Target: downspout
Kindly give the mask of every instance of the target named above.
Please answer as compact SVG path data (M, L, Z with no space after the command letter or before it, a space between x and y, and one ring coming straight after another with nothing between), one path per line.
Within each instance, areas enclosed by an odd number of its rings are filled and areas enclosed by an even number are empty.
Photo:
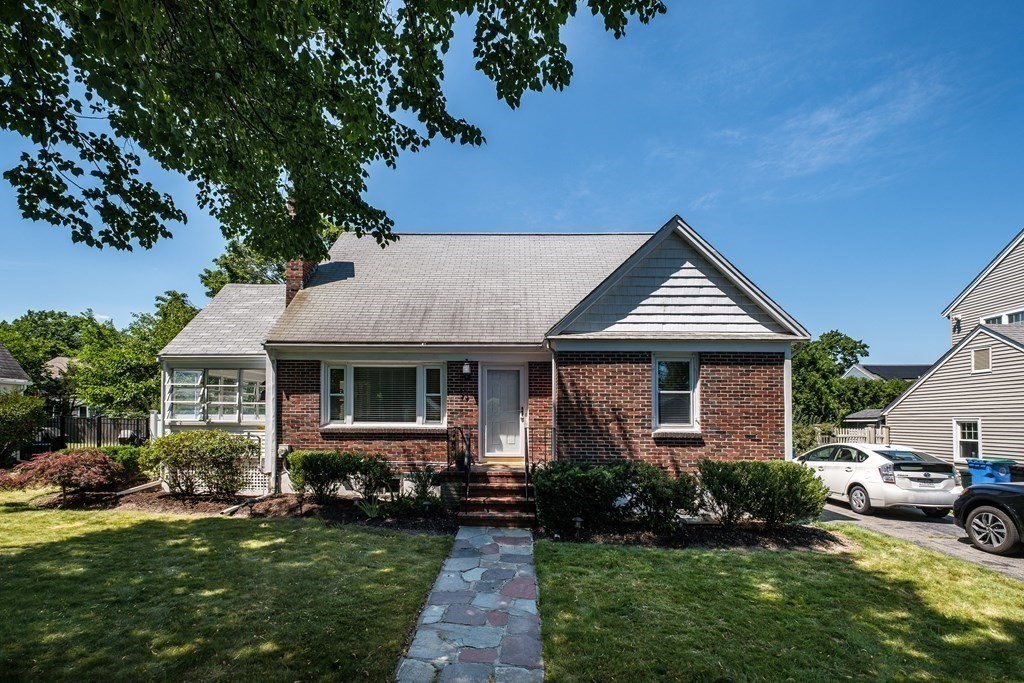
M555 461L557 452L556 444L557 434L556 428L557 400L557 378L556 355L555 351L550 341L546 339L543 346L548 349L551 354L551 427L550 460Z
M784 371L785 433L784 437L785 459L790 461L793 457L793 418L792 395L792 345L788 345L785 352Z
M274 493L280 493L280 485L277 469L277 399L276 376L276 360L268 349L266 355L266 411L264 437L264 463L263 470L270 475L270 491Z

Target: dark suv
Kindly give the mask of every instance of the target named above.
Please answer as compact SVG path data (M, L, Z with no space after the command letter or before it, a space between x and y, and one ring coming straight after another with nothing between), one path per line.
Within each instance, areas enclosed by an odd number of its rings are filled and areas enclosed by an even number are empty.
M1024 483L989 483L969 486L954 502L955 524L965 529L972 544L982 551L1001 555L1010 553L1016 550L1024 533Z

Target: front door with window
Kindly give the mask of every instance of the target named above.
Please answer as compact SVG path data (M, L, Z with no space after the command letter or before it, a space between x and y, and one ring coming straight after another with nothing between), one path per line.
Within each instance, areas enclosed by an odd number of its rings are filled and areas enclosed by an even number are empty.
M525 374L522 367L500 366L502 367L484 367L482 376L481 429L483 452L487 457L515 457L524 455L525 396Z

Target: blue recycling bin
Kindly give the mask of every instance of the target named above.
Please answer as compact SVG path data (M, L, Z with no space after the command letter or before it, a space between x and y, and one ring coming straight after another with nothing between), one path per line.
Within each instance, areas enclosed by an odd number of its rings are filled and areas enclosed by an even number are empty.
M968 466L971 476L972 484L991 483L1002 483L1009 482L1011 478L1010 467L1013 461L973 459L967 459Z

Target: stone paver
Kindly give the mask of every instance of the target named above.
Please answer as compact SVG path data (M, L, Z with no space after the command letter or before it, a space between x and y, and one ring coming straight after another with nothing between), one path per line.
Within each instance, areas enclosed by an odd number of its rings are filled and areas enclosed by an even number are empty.
M1019 553L1015 556L998 556L982 552L971 546L964 531L955 525L951 514L941 519L928 518L917 509L900 507L875 510L872 515L865 516L852 512L847 504L830 501L826 506L820 520L826 522L849 522L873 531L895 537L935 551L992 569L1012 578L1024 581L1024 557Z
M530 530L462 527L457 534L453 550L437 579L422 612L412 642L394 673L400 683L447 681L490 681L513 683L538 683L544 680L541 640L541 622L537 606L538 591L533 562L533 538Z

